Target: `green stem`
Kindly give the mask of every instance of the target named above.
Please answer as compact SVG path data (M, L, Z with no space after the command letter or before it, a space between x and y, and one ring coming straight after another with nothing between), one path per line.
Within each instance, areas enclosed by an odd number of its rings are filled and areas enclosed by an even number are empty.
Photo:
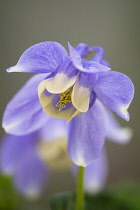
M76 209L74 210L83 210L84 208L84 188L83 190L84 186L84 167L80 166L79 166L78 170L77 183L76 199Z

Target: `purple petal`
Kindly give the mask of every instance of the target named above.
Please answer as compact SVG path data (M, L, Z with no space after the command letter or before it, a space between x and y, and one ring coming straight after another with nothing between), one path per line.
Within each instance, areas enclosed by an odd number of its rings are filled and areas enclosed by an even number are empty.
M92 52L93 51L96 51L97 52L95 56L94 56L92 60L98 62L98 63L102 63L102 62L104 58L104 53L105 55L104 50L102 47L98 46L94 46L90 48Z
M53 118L49 120L48 121L45 125L45 126L42 127L40 131L40 136L41 134L42 139L47 140L49 141L54 140L61 138L67 138L67 129L68 131L67 127L66 122L63 120L55 118Z
M37 133L33 133L33 134L22 136L5 135L5 136L3 139L2 146L1 144L0 159L0 167L2 172L6 174L13 174L24 158L28 152L34 150L37 142Z
M37 44L27 49L21 56L18 62L15 66L12 67L7 69L8 72L19 72L38 73L48 73L56 71L56 70L60 64L64 61L67 56L67 53L64 47L58 43L56 42L43 42L38 44Z
M100 156L85 168L85 190L90 193L97 193L103 188L107 178L108 172L108 164L105 151L103 150Z
M47 168L41 160L40 160L35 152L31 152L27 154L22 162L19 166L15 174L15 175L14 179L17 190L21 191L20 192L28 197L32 198L36 198L41 195L40 194L44 188L45 183L48 175L48 170Z
M110 68L97 62L91 61L87 61L83 63L83 70L80 70L84 72L91 73L102 72L112 70Z
M101 62L101 64L106 66L110 68L110 63L108 61L104 60Z
M107 127L108 125L107 132L107 136L108 140L112 141L113 142L121 144L125 144L129 142L131 139L133 134L131 129L128 127L121 127L118 122L114 115L107 109L106 108L107 114Z
M77 45L75 49L77 50L81 57L88 56L89 54L89 49L88 45L84 43L81 43Z
M98 74L88 74L83 72L81 73L80 74L77 80L78 85L80 86L89 88L90 91L93 91L95 85L98 79Z
M66 75L69 79L76 76L78 72L77 70L71 61L71 60L69 57L66 59L65 60L60 66L57 71L58 74L61 74L62 73Z
M125 75L121 73L113 71L108 71L110 72L103 72L99 74L98 80L95 85L94 90L97 95L102 102L109 108L113 111L117 113L119 116L128 121L129 119L129 115L127 111L128 108L133 98L134 94L134 86L131 80Z
M73 48L70 44L69 42L68 45L71 59L73 63L74 66L78 69L83 69L83 66L81 57L78 51Z
M94 61L83 61L81 58L80 54L69 44L70 57L71 57L73 63L76 68L83 72L92 73L100 72L102 71L106 71L110 70L110 68L99 63Z
M13 98L8 104L5 110L3 118L3 127L7 133L9 133L15 135L25 135L35 131L41 128L43 124L47 121L49 117L44 113L43 112L38 97L37 88L39 84L42 80L46 78L46 74L36 75L31 78Z
M94 61L106 66L110 68L110 65L108 61L104 60L104 53L105 55L104 50L102 47L96 46L94 46L89 49L92 51L96 51L97 52L95 56L93 57L92 61Z
M72 160L76 165L87 166L88 164L99 156L103 147L106 134L106 115L105 110L101 103L97 100L91 108L90 108L88 112L80 114L73 119L70 123L69 135L68 150L69 155Z

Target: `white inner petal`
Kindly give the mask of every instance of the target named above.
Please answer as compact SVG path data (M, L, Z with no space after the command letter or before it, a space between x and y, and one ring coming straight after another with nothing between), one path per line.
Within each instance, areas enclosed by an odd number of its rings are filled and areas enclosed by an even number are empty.
M43 107L47 106L52 99L53 98L53 94L52 97L50 94L50 96L46 101L46 94L45 96L44 92L46 88L46 80L44 80L41 82L40 83L38 87L38 95L40 102L42 106Z
M77 81L73 88L72 95L72 102L75 108L81 112L87 112L89 108L90 98L90 90L87 88L79 85Z
M46 89L51 93L59 94L60 93L64 92L73 85L76 81L77 76L76 75L70 78L65 74L63 73L59 73L57 74L53 77L46 80Z

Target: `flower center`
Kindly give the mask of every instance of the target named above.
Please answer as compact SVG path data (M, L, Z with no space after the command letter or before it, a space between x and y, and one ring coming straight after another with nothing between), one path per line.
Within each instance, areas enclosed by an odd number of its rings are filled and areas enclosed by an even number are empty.
M71 87L64 92L59 94L60 99L55 106L59 108L59 111L62 111L62 109L66 108L66 104L69 103L73 102L72 101L71 99L72 87Z

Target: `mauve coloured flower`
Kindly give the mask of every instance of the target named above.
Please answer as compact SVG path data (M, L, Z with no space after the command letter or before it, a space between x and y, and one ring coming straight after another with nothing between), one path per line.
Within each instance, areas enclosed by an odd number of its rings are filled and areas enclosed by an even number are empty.
M68 136L68 127L63 120L52 118L39 130L31 134L23 136L15 136L7 134L4 136L0 150L0 168L3 173L8 175L13 176L15 186L19 192L28 197L33 198L40 196L48 180L50 174L52 170L62 170L68 168L75 174L75 167L72 163L67 154L66 148L66 144ZM85 191L92 193L96 193L102 189L105 183L107 177L108 171L108 165L106 157L105 151L103 150L100 156L85 168ZM108 128L107 137L112 141L119 143L125 144L131 139L132 133L129 128L121 128L114 118L111 113L108 113L107 122ZM114 137L112 131L113 129Z
M68 121L70 126L69 133L68 148L69 156L75 164L85 166L95 159L100 155L104 142L106 134L106 110L98 99L98 98L108 107L113 111L126 120L129 120L129 115L127 110L133 98L134 92L134 86L130 79L125 75L118 72L110 71L109 63L104 60L104 50L100 47L95 46L90 48L85 44L81 43L75 49L69 44L70 57L67 52L59 43L53 42L44 42L31 47L24 52L20 58L16 66L12 67L7 70L9 72L22 72L37 73L37 75L33 76L8 104L5 110L3 118L3 127L7 133L15 135L25 135L40 129L50 118L50 116ZM85 60L84 56L87 56L92 50L97 52L91 61Z

